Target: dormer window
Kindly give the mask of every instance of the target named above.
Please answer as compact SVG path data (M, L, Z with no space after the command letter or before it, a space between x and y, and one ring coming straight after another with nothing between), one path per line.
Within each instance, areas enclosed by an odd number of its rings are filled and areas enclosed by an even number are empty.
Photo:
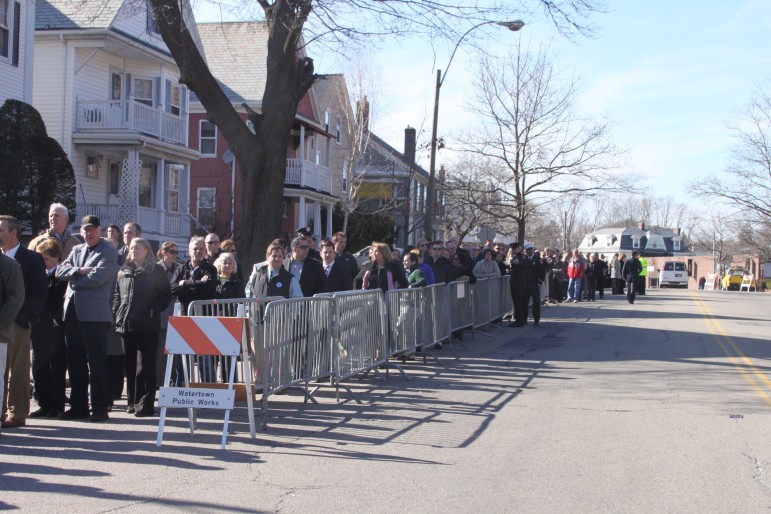
M151 4L149 0L148 0L146 4L146 19L147 17L146 26L147 30L150 35L160 36L158 26L154 18Z
M632 236L632 248L635 249L639 249L640 247L641 237L639 236Z
M605 239L606 239L606 246L610 247L611 246L613 245L615 239L613 235L611 234L612 235L607 235Z
M679 237L674 237L673 240L673 251L681 251L681 243L682 239Z

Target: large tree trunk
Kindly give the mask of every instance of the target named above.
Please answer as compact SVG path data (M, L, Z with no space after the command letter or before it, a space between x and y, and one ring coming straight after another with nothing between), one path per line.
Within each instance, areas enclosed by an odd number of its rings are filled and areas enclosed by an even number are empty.
M286 150L298 104L315 79L312 60L306 58L298 61L296 51L301 26L311 6L279 2L266 13L269 30L266 87L263 98L262 113L250 112L249 116L257 134L252 134L211 73L188 31L177 0L151 0L154 14L160 33L180 68L180 81L196 93L207 113L208 117L220 130L236 156L242 173L243 188L244 216L241 221L242 237L239 245L242 261L247 264L262 261L268 244L279 235L283 216L283 188L286 169Z

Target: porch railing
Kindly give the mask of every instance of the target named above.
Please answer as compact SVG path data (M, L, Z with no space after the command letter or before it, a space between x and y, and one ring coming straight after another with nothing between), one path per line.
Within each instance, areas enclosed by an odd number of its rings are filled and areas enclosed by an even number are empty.
M328 168L322 166L303 159L292 158L288 158L285 179L285 185L296 185L302 187L306 187L327 193L331 192L331 176Z
M81 133L111 133L128 131L141 133L182 145L187 145L187 127L188 117L186 113L178 116L167 112L163 109L150 106L135 100L82 100L78 99L76 107L76 124L75 131Z

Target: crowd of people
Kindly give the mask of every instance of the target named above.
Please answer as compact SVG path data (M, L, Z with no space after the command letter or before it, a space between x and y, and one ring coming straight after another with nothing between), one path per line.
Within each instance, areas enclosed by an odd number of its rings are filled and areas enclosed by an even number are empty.
M214 233L190 238L187 262L179 262L179 246L173 241L162 242L156 254L135 221L103 228L97 216L87 215L79 222L82 241L69 231L67 207L54 203L49 210L49 229L32 240L26 248L19 243L20 222L11 216L0 216L0 367L6 371L0 389L2 400L2 429L24 427L28 418L89 419L94 422L105 421L126 390L126 412L137 417L155 416L156 390L165 383L166 358L163 347L170 314L186 314L190 303L196 300L229 299L274 296L288 298L310 297L316 294L360 289L386 291L402 288L417 288L456 281L469 282L508 275L513 306L510 326L539 325L542 302L601 300L607 283L617 295L626 284L630 303L638 290L637 278L642 268L636 254L629 259L617 255L608 263L596 253L586 258L577 250L563 256L549 249L539 254L531 243L460 244L456 237L445 241L420 240L401 254L382 242L372 242L368 261L360 267L352 254L346 251L347 236L340 231L318 245L308 229L299 229L292 240L276 239L266 249L265 260L253 265L247 278L238 265L236 241L222 240ZM213 357L198 357L199 378L205 382L217 381L217 363ZM171 385L181 386L184 377L182 358L174 356ZM37 409L31 412L30 365ZM65 395L67 375L70 382L69 398ZM227 379L222 365L221 380Z

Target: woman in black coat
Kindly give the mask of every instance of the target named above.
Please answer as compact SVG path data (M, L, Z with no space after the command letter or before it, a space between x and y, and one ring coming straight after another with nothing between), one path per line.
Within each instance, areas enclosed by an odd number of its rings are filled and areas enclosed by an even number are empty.
M158 337L161 326L161 314L171 301L170 285L165 271L162 265L156 263L150 246L146 239L134 238L129 247L126 260L118 275L113 301L113 311L116 331L121 335L126 356L125 363L127 382L128 412L138 417L145 417L154 415Z
M215 298L221 300L245 298L245 288L237 267L235 256L227 252L221 252L213 264L217 271L217 283L215 293ZM218 316L237 317L239 313L236 305L225 304L218 306ZM225 358L224 363L220 370L221 378L223 382L228 382L228 377L230 366L230 358ZM199 363L205 366L209 366L213 371L215 364L215 357L209 356L204 357L199 357Z
M401 288L405 289L409 287L406 276L403 269L396 263L392 259L390 250L386 244L376 242L372 244L372 267L365 271L362 280L362 289L370 290L381 289L384 293L390 290Z

